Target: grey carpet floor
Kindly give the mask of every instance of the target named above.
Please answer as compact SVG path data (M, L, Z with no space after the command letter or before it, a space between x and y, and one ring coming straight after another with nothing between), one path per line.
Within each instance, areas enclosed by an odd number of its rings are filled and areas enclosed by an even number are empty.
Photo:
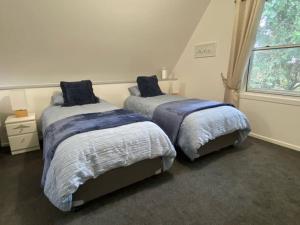
M130 224L134 225L153 224L163 225L206 224L212 225L267 224L300 224L300 152L286 149L278 146L254 139L248 138L240 148L228 148L221 151L204 157L192 163L187 160L184 156L180 155L171 170L167 173L153 177L93 201L85 206L79 212L62 213L51 205L43 195L40 188L40 180L42 168L41 152L35 152L13 156L6 153L0 153L0 225L37 224L45 225L50 224L100 224L104 225L108 224L117 225Z

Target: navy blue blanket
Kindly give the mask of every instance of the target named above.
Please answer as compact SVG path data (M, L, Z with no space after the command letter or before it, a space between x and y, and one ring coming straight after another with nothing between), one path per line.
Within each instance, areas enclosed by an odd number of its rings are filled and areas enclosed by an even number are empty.
M43 144L43 151L44 167L42 181L42 185L44 185L48 169L53 158L55 153L56 149L61 142L74 135L95 130L99 130L103 129L112 128L120 126L137 122L149 121L147 118L141 115L127 110L121 109L99 113L94 113L82 114L69 117L55 122L47 127L44 133Z
M232 105L220 102L211 101L207 100L195 99L187 99L183 100L165 103L160 105L155 109L152 120L163 129L170 139L173 144L176 144L178 134L182 123L185 117L194 112L211 108L222 106L232 106Z

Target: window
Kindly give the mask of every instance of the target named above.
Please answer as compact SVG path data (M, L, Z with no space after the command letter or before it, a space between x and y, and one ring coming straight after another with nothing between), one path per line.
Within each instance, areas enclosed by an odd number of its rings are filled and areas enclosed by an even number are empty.
M259 26L254 49L250 60L247 87L247 91L260 92L264 92L276 94L295 95L300 96L300 0L269 0L266 1L262 17Z

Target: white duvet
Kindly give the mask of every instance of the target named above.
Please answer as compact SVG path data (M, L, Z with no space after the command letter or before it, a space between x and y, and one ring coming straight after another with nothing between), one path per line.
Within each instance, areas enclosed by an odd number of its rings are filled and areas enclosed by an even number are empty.
M86 181L97 177L105 172L115 168L127 166L146 159L151 159L162 156L163 167L164 171L170 168L176 155L174 148L167 136L158 126L151 122L140 122L113 128L93 131L75 135L65 140L58 146L53 159L48 170L46 182L44 188L44 193L55 206L63 211L69 211L72 206L72 194ZM105 102L101 103L81 106L68 107L52 106L45 110L42 118L43 128L60 119L73 115L82 113L108 111L116 108Z
M193 160L201 156L200 147L212 140L216 139L216 138L233 132L238 130L238 138L235 144L239 144L244 141L250 131L250 126L247 117L242 112L235 108L230 106L222 106L220 107L212 108L194 112L189 115L184 119L179 131L177 144L190 159ZM154 112L157 107L162 104L174 101L178 101L186 99L184 96L161 95L159 96L143 98L144 97L131 96L126 99L124 106L126 109L141 113L149 118L152 118Z

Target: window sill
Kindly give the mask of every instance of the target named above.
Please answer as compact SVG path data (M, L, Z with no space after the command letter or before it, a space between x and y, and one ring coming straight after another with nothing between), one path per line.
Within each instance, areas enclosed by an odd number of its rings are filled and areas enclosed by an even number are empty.
M262 93L246 92L241 92L240 94L240 98L243 99L253 100L258 101L270 102L280 104L291 105L296 106L300 106L300 98L298 97L287 96L279 95L275 95Z

